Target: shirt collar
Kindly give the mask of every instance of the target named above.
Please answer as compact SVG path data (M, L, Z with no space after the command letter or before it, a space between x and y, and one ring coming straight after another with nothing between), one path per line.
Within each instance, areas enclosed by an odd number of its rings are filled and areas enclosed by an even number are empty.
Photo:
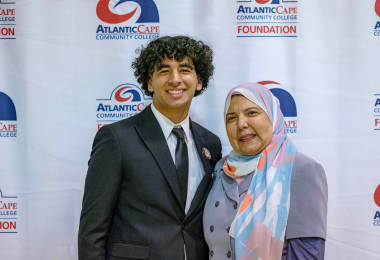
M166 140L168 139L174 127L182 127L184 131L185 135L184 134L187 143L189 136L190 138L190 132L189 115L180 123L179 124L175 124L169 119L162 114L154 107L153 102L151 106L152 111L158 122L162 130Z

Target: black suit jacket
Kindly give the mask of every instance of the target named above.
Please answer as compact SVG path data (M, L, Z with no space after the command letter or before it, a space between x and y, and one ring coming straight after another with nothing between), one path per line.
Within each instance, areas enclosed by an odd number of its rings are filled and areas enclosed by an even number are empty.
M132 117L101 128L98 132L94 141L86 179L78 239L79 260L119 259L182 260L183 256L185 243L187 259L192 260L208 259L208 248L203 236L202 218L204 205L209 191L212 172L216 163L221 157L221 144L218 137L194 122L190 120L190 126L196 147L205 171L205 175L199 186L186 216L180 201L180 193L176 171L165 137L158 122L149 106L139 114ZM211 154L211 158L207 159L203 154L202 148L207 148Z

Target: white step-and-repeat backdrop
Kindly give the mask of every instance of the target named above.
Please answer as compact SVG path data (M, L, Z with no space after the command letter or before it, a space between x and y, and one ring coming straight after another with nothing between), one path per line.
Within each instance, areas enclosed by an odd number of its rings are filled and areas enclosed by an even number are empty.
M226 95L233 86L246 82L260 82L268 86L279 99L286 118L287 130L299 150L324 165L329 184L328 233L325 259L332 260L362 259L369 260L380 260L380 0L295 1L287 0L99 0L0 0L0 259L19 260L31 259L46 260L77 259L77 235L83 189L92 142L97 130L104 125L132 116L145 108L151 101L142 92L134 77L131 62L137 55L135 50L155 38L167 35L187 35L204 41L212 47L215 53L215 73L209 89L202 95L194 99L190 113L192 118L218 135L223 142L223 155L231 150L225 131L222 114ZM128 100L131 93L136 97Z

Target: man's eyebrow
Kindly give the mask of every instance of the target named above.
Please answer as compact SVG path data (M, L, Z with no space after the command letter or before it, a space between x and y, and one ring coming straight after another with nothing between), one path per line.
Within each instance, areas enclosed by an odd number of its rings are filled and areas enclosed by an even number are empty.
M159 71L164 68L168 68L171 66L164 64L160 64L159 66L158 64L156 71Z
M193 65L192 65L189 63L186 63L178 65L181 67L186 67L190 69L191 70L195 69L194 68Z
M180 64L179 67L185 67L190 69L191 70L195 69L194 68L192 64L188 63L182 63L184 64ZM170 66L166 64L161 64L157 66L156 71L159 71L164 68L170 68Z

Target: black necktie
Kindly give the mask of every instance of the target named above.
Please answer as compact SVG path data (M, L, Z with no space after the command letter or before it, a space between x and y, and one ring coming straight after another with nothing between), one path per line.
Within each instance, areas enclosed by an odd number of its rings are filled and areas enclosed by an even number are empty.
M175 152L175 163L179 184L183 208L185 208L186 204L187 195L188 179L188 152L187 145L184 138L183 129L181 128L173 128L172 132L177 138L177 144Z

